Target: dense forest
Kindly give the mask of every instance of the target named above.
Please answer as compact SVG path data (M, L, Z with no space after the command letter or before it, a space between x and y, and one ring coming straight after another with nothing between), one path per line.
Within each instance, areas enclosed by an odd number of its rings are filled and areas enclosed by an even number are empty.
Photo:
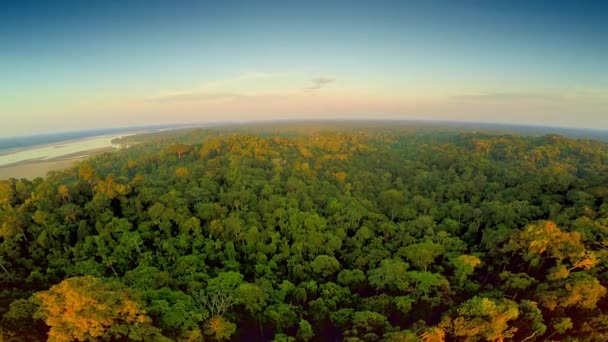
M551 135L535 136L410 127L263 127L251 128L179 130L124 139L131 147L92 158L70 169L31 181L14 179L0 182L0 341L119 341L447 341L608 341L608 143Z

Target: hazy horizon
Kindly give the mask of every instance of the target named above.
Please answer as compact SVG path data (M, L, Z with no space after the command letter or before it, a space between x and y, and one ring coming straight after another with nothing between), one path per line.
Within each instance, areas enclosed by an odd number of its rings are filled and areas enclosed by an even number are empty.
M204 122L196 122L123 126L75 129L77 130L54 131L38 133L36 132L17 135L0 136L0 143L17 140L26 141L22 139L42 137L56 138L49 142L58 142L76 140L83 138L130 132L153 132L161 130L211 128L226 128L253 125L286 125L313 124L318 125L339 123L361 125L368 123L385 125L391 123L402 125L421 126L450 126L471 129L478 127L485 129L495 129L518 133L517 129L538 131L544 134L562 134L566 132L579 133L586 132L603 134L608 134L608 129L604 128L580 127L563 126L547 124L526 124L485 121L472 121L432 119L399 119L367 118L342 118L310 119L293 118L293 119L244 120ZM27 143L27 146L35 146L39 143ZM0 151L12 148L4 148L0 145Z
M0 57L0 113L10 123L0 127L0 137L150 125L192 124L229 121L343 119L428 120L596 129L608 129L608 21L608 3L597 1L527 1L491 2L480 1L370 2L353 1L292 3L229 1L214 4L205 1L61 2L20 2L2 5L0 13L0 42L4 50Z

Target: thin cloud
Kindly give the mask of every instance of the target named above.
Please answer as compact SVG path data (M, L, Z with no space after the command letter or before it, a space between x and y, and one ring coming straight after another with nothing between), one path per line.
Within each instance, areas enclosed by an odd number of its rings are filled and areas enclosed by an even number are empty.
M553 101L559 99L563 99L563 97L559 95L554 94L532 93L513 93L502 92L498 93L490 93L468 94L454 95L449 98L453 100L476 101L518 101L522 100L529 101L531 100L536 101Z
M199 102L222 101L247 101L264 99L262 100L272 100L286 97L286 94L274 93L221 93L199 92L189 92L191 93L170 94L149 98L148 102L166 103L171 102Z
M576 86L570 91L566 93L564 97L567 99L576 100L584 100L599 101L603 102L608 101L608 89L604 88L594 88L590 87Z
M235 78L222 80L214 80L195 88L170 92L146 98L146 102L158 103L181 102L239 101L264 100L271 100L294 96L302 92L302 88L282 89L269 89L265 91L259 91L260 87L256 86L257 80L287 76L288 74L283 73L246 72ZM312 84L305 88L303 92L310 93L318 90L335 80L333 78L325 77L319 77L311 80ZM249 84L244 87L257 90L248 92L246 88L242 91L233 89L234 87L243 88L243 82L251 83L254 79L254 84Z
M286 73L270 73L253 71L245 72L234 78L209 81L200 86L194 88L177 91L167 92L163 94L153 96L146 98L146 102L171 102L194 101L206 101L235 100L245 99L267 97L269 94L254 94L226 91L232 85L247 81L270 78L283 77L287 75Z
M503 92L487 93L465 94L450 96L450 100L470 102L539 102L548 103L571 102L603 102L608 100L608 92L603 89L584 89L575 89L561 93L546 93L524 92Z
M237 100L246 97L245 95L233 93L209 93L197 91L190 92L173 93L152 97L147 100L150 102L171 102L194 101L202 101L225 100Z
M330 83L334 82L335 80L336 79L325 77L320 77L311 80L312 84L312 85L306 88L305 87L305 91L310 92L320 89Z
M249 79L272 78L277 77L282 77L290 75L288 74L290 73L282 72L273 72L273 73L254 71L249 71L242 73L236 80Z

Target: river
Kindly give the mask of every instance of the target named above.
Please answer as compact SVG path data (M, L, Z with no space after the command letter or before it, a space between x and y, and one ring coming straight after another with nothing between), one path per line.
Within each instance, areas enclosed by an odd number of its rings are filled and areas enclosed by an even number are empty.
M122 133L124 134L105 135L60 142L45 145L30 147L23 149L5 152L5 154L0 155L0 166L4 166L18 163L30 160L48 160L96 149L107 147L119 148L120 146L112 143L112 140L132 135L136 133Z

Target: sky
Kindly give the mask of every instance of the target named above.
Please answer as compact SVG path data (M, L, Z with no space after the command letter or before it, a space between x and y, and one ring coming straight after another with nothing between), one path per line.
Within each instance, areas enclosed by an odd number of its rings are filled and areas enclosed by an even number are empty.
M74 130L162 124L288 119L409 119L489 122L608 129L608 1L496 1L492 0L432 1L135 1L23 1L0 1L0 118L0 137Z

